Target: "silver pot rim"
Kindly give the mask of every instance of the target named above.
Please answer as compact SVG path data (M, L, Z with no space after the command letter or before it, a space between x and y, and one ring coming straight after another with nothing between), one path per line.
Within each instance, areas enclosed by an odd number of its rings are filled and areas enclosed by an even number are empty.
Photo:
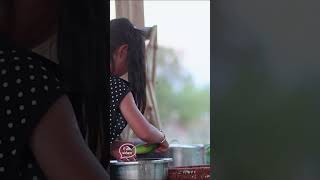
M164 163L171 162L174 160L171 158L146 158L142 159L138 159L137 161L123 162L125 161L112 160L110 161L110 165L114 166L133 165L137 165L149 163L155 164L156 163Z
M191 148L189 149L194 148L202 148L205 146L202 144L169 144L169 147L172 148Z

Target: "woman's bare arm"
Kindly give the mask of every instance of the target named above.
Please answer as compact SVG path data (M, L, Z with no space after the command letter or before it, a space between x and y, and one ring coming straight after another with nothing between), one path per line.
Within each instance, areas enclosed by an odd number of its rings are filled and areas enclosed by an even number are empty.
M107 173L90 150L82 137L76 121L75 115L71 104L67 96L62 96L52 105L48 111L42 118L40 122L34 130L31 140L31 148L41 168L49 180L105 180L110 179Z
M133 96L131 92L129 92L123 99L120 104L120 108L121 112L128 123L136 135L141 139L149 143L158 143L162 141L163 139L163 133L161 132L146 120L142 113L140 112L135 103Z

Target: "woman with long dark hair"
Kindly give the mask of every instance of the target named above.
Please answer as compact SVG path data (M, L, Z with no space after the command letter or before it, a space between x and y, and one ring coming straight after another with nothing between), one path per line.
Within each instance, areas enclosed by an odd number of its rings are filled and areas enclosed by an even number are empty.
M105 180L110 178L102 165L107 166L109 161L108 124L106 122L108 102L107 98L108 90L106 83L109 66L103 59L107 59L107 30L105 26L106 12L105 1L80 0L76 1L66 0L1 0L0 5L0 180L13 180L17 179L36 180L46 179L55 180ZM57 62L39 53L34 53L30 49L38 49L39 44L44 44L52 37L57 37Z
M135 28L128 19L123 18L115 19L110 21L110 69L111 75L110 79L111 99L112 101L110 105L110 120L111 122L110 127L111 143L113 143L128 123L138 138L150 144L160 144L156 150L156 151L161 153L168 150L168 143L163 132L159 130L149 123L143 115L146 105L146 88L145 55L145 43L142 30ZM122 76L128 72L128 82L119 77ZM119 155L114 151L113 156L119 157Z

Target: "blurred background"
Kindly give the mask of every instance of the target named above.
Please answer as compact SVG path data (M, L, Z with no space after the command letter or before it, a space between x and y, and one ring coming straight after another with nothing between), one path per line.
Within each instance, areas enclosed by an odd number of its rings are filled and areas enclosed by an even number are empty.
M144 17L144 23L146 27L157 25L157 32L158 48L156 54L156 77L155 90L161 124L168 138L169 142L176 140L181 143L195 143L210 144L210 1L143 1ZM110 19L116 18L116 8L115 1L110 1Z
M215 122L212 131L217 154L217 179L224 180L310 180L320 179L320 146L319 142L320 136L320 60L320 40L319 1L305 0L306 1L278 0L263 1L259 0L218 0L213 5L213 39L212 43L214 63L212 67L214 91L214 114Z

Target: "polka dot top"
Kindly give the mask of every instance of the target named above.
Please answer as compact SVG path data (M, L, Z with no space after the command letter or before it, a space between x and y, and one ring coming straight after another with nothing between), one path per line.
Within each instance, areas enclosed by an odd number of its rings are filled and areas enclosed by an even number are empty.
M112 107L108 110L110 111L109 115L110 121L110 136L111 140L110 143L111 143L118 137L119 137L124 128L126 127L127 123L122 114L120 110L120 103L125 96L131 91L131 89L128 82L120 78L114 76L110 76L110 80L111 100L110 106Z
M28 51L14 48L5 43L0 38L0 180L13 180L17 179L30 180L40 180L45 178L29 146L30 138L34 129L37 125L42 116L46 113L50 106L64 93L61 87L61 82L57 73L56 64L48 60L43 57Z

